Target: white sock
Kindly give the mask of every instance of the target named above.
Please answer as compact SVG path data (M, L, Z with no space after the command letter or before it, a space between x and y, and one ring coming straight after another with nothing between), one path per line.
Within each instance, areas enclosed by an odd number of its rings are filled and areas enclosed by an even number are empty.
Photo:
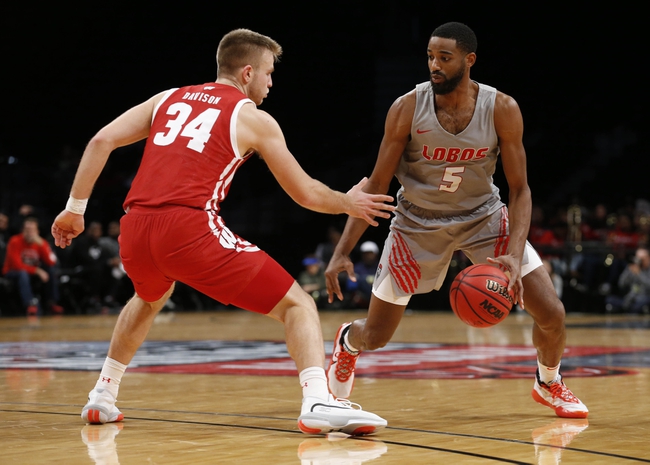
M323 368L314 366L305 369L300 372L299 377L300 383L302 388L303 398L308 397L315 397L327 402L329 396L329 392L325 372Z
M556 381L559 376L560 363L554 367L547 367L539 362L539 360L537 361L540 381L546 384L551 382Z
M348 338L351 326L349 326L343 337L345 347L347 348L349 352L353 353L355 356L359 351L360 350L351 345Z
M109 391L116 399L121 379L127 367L127 366L113 359L107 357L105 361L98 380L94 389L103 389Z

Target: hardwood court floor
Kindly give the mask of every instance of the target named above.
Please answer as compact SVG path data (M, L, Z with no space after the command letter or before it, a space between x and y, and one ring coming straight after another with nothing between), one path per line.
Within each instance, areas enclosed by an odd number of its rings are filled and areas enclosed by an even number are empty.
M284 464L319 465L372 463L377 464L621 464L650 463L650 318L641 316L567 315L568 338L563 367L567 384L590 408L589 420L562 420L530 398L536 356L530 340L531 319L525 314L514 313L493 329L471 329L446 312L415 312L405 316L389 347L362 355L352 400L389 420L389 427L376 435L360 438L306 436L295 427L300 405L300 389L292 362L286 355L281 324L256 314L237 311L161 314L122 382L118 405L127 418L121 423L85 426L78 414L96 380L116 316L68 316L28 322L25 318L0 318L0 464ZM339 323L363 316L364 312L321 312L327 354Z

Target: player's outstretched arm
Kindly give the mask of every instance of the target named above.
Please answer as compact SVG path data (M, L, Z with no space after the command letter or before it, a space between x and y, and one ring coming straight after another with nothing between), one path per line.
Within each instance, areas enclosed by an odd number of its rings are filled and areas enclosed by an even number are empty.
M370 193L379 194L386 194L397 169L401 158L410 137L411 126L415 103L415 92L410 92L395 101L389 110L386 118L384 135L380 147L376 163L368 182L364 184L363 190ZM338 278L338 274L345 271L352 280L356 279L349 255L367 228L367 224L351 216L347 221L343 232L325 272L328 295L328 302L332 302L335 296L342 300L343 298Z
M305 172L288 149L282 132L276 121L265 112L257 109L252 105L246 104L240 112L237 128L239 146L241 154L253 149L260 154L283 189L298 204L308 209L322 213L337 214L344 213L363 220L374 227L378 224L375 218L389 218L394 207L386 202L393 202L392 196L365 192L362 187L368 182L365 178L345 194L331 189Z
M90 197L92 190L112 151L119 147L125 146L148 137L153 110L163 94L161 93L138 105L128 110L99 131L90 141L85 149L74 179L70 194L71 198L80 200L84 203ZM51 232L56 246L64 248L70 245L73 239L83 232L84 226L83 211L85 207L71 209L67 206L55 219L51 228Z

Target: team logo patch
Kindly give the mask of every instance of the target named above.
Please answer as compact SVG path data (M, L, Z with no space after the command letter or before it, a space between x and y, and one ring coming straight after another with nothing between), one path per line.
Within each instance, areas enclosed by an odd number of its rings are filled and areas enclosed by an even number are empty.
M355 375L362 377L410 379L529 378L537 370L535 347L515 345L508 346L418 343L389 343L384 349L365 353L359 358ZM283 342L269 341L147 341L140 348L129 367L129 372L144 372L190 374L217 374L283 376L296 376L297 372ZM100 371L108 350L108 342L18 342L14 343L0 343L0 369L34 369ZM634 347L567 347L563 356L562 373L571 377L586 377L637 374L636 368L650 368L650 349ZM332 348L331 343L326 349L328 355Z

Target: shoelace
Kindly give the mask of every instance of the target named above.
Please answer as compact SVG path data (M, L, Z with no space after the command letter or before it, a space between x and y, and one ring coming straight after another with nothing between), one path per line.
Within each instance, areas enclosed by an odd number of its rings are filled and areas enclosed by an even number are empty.
M351 400L340 398L336 398L335 401L341 404L345 407L358 410L362 410L362 408L359 404L349 401Z
M337 353L336 376L337 380L341 382L346 382L350 377L354 371L355 364L358 357L358 355L353 355L344 350Z
M549 390L554 398L559 398L566 402L577 403L579 402L577 398L572 393L562 382L554 382L547 386Z

